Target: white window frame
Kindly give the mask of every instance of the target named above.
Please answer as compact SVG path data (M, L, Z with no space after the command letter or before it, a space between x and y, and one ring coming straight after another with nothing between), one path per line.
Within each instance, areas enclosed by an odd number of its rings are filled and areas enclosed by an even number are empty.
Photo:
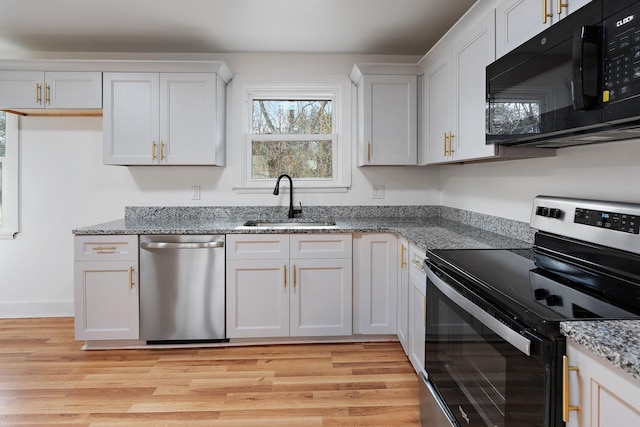
M252 111L254 99L332 99L333 134L320 135L320 139L332 139L333 178L295 178L295 188L297 192L346 192L351 185L351 142L352 138L351 125L351 86L349 80L341 76L334 78L323 78L321 83L315 82L284 83L273 80L269 81L255 82L250 79L234 78L233 85L239 85L239 91L242 98L240 109L240 125L242 137L241 157L238 178L234 189L241 193L260 193L273 190L276 179L254 179L251 175L251 149L253 140L265 140L272 139L277 136L252 134Z
M13 239L18 232L19 218L19 199L18 195L19 191L18 173L19 159L19 116L7 113L6 116L6 147L5 156L2 169L2 191L3 221L0 227L0 239Z

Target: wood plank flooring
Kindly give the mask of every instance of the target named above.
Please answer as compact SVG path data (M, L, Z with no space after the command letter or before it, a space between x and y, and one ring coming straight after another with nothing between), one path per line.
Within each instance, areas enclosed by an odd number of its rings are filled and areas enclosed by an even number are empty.
M0 426L167 426L329 426L419 426L418 378L398 343L297 344L243 347L134 350L81 351L81 343L73 339L73 318L46 318L42 319L0 319Z

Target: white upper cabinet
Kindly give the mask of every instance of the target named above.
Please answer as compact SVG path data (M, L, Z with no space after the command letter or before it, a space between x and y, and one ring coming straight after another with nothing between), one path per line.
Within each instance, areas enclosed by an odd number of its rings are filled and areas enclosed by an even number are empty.
M69 71L61 72L27 71L0 71L0 109L98 109L102 108L102 72L73 72Z
M455 163L496 159L554 156L554 150L525 147L507 147L493 144L487 145L485 132L486 84L486 67L495 60L495 11L486 4L477 3L452 29L436 46L423 57L418 66L423 73L422 77L421 150L419 164Z
M215 73L104 73L104 108L103 113L104 143L104 163L120 165L225 165L224 143L225 101L226 83Z
M485 68L495 59L494 40L494 13L489 13L477 24L462 34L452 33L442 41L448 47L430 52L423 60L425 71L423 79L423 126L423 154L420 164L438 163L490 157L496 154L494 145L485 145Z
M357 87L358 166L373 165L417 165L417 109L418 105L417 70L416 65L400 64L356 64L353 69L350 78Z
M591 0L504 0L496 6L496 49L497 57L500 57L550 26L591 1Z

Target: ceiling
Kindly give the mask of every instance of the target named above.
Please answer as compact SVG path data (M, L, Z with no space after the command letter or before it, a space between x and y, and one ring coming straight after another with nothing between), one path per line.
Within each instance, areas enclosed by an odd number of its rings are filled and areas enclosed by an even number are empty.
M339 53L393 55L423 55L476 0L52 0L40 2L21 0L0 0L0 52L156 52L223 53L263 52L284 53Z

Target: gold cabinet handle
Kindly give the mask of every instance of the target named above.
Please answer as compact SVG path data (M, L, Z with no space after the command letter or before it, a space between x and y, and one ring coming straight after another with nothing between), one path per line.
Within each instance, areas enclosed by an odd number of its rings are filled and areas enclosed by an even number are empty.
M369 162L370 164L371 158L371 144L369 141L367 144L367 162Z
M50 104L50 85L49 85L45 83L45 104Z
M448 136L447 132L445 132L444 135L444 143L443 150L444 156L447 156L448 154L447 148Z
M561 0L558 0L558 15L560 15L562 14L562 10L563 8L567 8L567 10L569 6L569 2L565 3Z
M579 368L576 366L569 366L568 356L567 358L566 354L563 358L563 378L562 401L562 418L565 423L569 421L569 411L579 411L580 407L577 405L569 405L569 371L579 371Z
M116 252L116 248L115 246L105 247L99 246L97 247L93 247L92 250L96 252L98 254L111 254Z
M161 141L160 148L160 160L164 160L165 159L164 152L165 145L164 142Z
M452 144L453 138L456 136L449 132L449 139L448 137L449 143L449 147L448 154L451 155L456 151L452 149Z
M547 22L547 18L549 18L553 17L553 14L548 12L547 2L550 0L543 0L543 24L546 24Z
M402 243L401 245L401 252L400 256L401 268L402 270L407 264L405 260L405 253L407 249Z
M288 266L284 265L284 289L286 289L287 285L287 267Z
M41 93L41 85L37 83L36 84L36 103L39 104L40 104L42 100Z
M416 260L412 260L412 263L419 269L423 271L424 271L424 269L423 265L420 261Z
M293 287L295 291L297 283L296 271L296 267L294 264L293 269Z
M152 141L152 161L155 161L156 159L156 149L157 145L155 141L156 140Z
M134 271L134 267L132 265L129 269L129 289L132 290L134 286L133 275Z

